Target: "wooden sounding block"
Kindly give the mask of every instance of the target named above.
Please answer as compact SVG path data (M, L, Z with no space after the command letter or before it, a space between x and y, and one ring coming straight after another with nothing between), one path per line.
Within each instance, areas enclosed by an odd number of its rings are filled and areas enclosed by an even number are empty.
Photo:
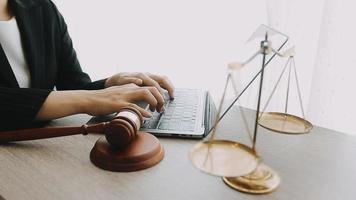
M91 161L98 167L106 170L124 172L128 172L146 169L151 167L159 163L163 159L164 155L164 151L161 145L156 137L148 133L142 132L138 132L136 139L134 139L128 147L122 150L119 150L111 147L105 138L101 137L96 143L91 151L90 156Z

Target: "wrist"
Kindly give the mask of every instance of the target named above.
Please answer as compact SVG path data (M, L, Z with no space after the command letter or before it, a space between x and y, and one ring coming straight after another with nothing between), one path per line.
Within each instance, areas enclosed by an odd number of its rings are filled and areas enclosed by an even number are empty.
M77 112L79 113L83 113L87 114L91 112L89 111L92 110L95 103L94 102L93 96L95 96L93 93L96 91L94 90L81 90L80 92L76 93L76 99L77 99L75 107L77 108Z
M75 114L86 113L89 106L89 91L81 90L76 90L74 91L53 91L50 93L37 114L36 118L39 120L50 120L59 118Z

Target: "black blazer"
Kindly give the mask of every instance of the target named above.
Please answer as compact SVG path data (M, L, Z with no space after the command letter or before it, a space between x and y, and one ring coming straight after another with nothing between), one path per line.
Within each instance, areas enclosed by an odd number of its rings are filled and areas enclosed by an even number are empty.
M7 59L3 49L0 44L0 130L6 130L30 127L34 124L34 120L39 110L47 97L54 87L58 90L93 89L100 89L104 88L105 79L96 82L92 82L87 74L83 72L78 61L71 39L68 33L66 23L54 4L49 0L9 0L10 7L16 17L20 32L26 59L29 66L31 77L31 88L20 88L17 82L11 67Z

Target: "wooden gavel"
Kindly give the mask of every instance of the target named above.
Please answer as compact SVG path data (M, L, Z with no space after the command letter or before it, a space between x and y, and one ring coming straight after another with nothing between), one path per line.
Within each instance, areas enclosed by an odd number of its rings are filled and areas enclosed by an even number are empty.
M0 132L0 143L34 140L66 136L82 134L86 135L89 133L104 133L106 140L100 138L96 143L91 151L90 158L95 165L103 169L114 171L134 171L144 169L153 166L162 160L164 155L163 149L157 138L150 134L143 132L139 132L143 119L142 115L137 109L130 107L126 107L121 109L112 121L95 124L85 125L73 127L51 127L19 130Z
M127 147L136 136L139 129L143 120L143 118L140 112L134 108L128 107L120 110L120 111L112 121L95 124L78 126L74 127L50 127L30 129L19 130L0 132L0 143L12 142L17 141L22 141L42 139L57 137L67 136L81 134L86 135L89 133L101 133L105 134L106 139L113 148L119 149L123 149Z

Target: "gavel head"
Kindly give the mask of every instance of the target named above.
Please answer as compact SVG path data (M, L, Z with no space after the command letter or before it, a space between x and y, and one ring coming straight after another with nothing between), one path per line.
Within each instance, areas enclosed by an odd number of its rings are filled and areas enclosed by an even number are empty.
M126 107L121 110L114 119L105 126L105 131L104 129L106 139L112 148L120 150L127 148L130 143L136 138L137 134L137 132L140 128L143 121L143 118L141 114L137 109L130 107Z

